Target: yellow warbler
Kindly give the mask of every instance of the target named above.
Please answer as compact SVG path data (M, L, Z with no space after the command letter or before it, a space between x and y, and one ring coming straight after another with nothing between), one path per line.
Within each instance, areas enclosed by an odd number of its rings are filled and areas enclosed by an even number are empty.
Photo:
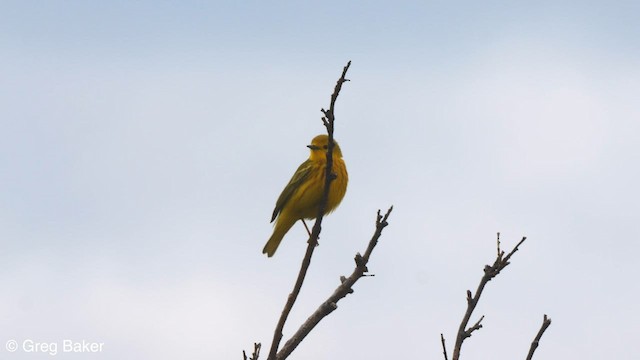
M298 168L291 179L282 192L277 201L272 217L271 222L276 220L274 232L263 248L263 252L272 257L284 236L297 221L303 219L313 219L317 217L324 190L328 143L329 139L327 135L318 135L311 141L309 159L302 163ZM335 210L345 195L348 181L348 175L345 163L342 158L341 149L334 140L332 172L337 176L331 184L325 214Z

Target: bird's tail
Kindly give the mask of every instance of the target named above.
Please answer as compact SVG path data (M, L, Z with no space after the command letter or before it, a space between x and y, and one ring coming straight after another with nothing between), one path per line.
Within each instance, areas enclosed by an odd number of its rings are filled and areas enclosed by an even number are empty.
M295 223L298 220L287 215L282 212L276 221L276 224L272 235L267 242L264 247L262 253L266 253L268 257L272 257L282 240L285 235Z

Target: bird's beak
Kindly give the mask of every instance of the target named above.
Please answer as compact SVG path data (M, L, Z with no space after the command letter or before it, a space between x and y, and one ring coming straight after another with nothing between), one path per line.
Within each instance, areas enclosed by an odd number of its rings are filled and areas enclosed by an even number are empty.
M308 145L306 146L312 150L316 150L320 149L320 147L315 145Z

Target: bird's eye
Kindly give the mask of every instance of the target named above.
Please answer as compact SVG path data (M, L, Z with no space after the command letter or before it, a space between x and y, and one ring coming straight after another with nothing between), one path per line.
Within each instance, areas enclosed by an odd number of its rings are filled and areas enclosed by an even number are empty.
M324 149L328 149L328 145L324 145L323 147Z

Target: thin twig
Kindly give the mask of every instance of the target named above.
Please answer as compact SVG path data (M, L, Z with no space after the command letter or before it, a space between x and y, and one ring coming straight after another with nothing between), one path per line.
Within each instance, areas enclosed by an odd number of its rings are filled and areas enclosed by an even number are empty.
M244 350L243 351L243 359L246 360L258 360L259 355L261 347L261 343L254 343L254 350L251 357L249 358L247 358L247 356Z
M540 329L537 334L532 343L528 354L526 360L531 360L535 351L539 345L539 342L543 334L550 325L551 323L551 319L547 317L546 313L543 318L543 322Z
M507 256L504 256L504 251L500 250L499 232L498 235L497 248L498 250L496 260L495 259L493 266L485 265L484 270L484 274L474 295L467 289L467 309L458 330L454 347L452 360L458 360L460 356L461 347L464 340L472 335L473 332L482 328L481 322L485 316L482 316L472 327L467 328L468 323L473 312L478 303L484 289L484 288L488 282L499 274L501 270L507 266L512 255L517 251L519 247L526 239L524 236L520 242L519 242Z
M348 70L351 64L350 60L343 69L343 71L335 86L334 91L331 97L329 110L320 109L325 116L322 119L323 123L326 127L329 139L327 151L327 161L325 169L325 185L322 200L320 204L316 222L315 223L312 230L312 235L309 239L309 245L313 245L315 248L321 229L321 223L324 216L329 194L330 186L331 182L337 177L332 171L333 157L333 149L335 145L333 135L334 131L335 111L335 103L344 82L349 81L345 77Z
M387 220L394 206L391 206L383 217L378 209L376 221L376 229L369 243L364 255L356 254L354 258L356 265L351 275L347 278L343 277L340 278L341 284L334 290L333 294L326 299L300 327L285 344L277 354L276 360L282 360L287 358L291 353L313 329L322 319L337 309L337 303L349 294L353 292L353 285L362 277L367 275L368 270L367 265L370 255L377 244L383 230L388 224Z
M472 333L473 332L482 328L483 326L481 323L484 318L484 315L482 315L478 321L475 324L465 331L465 338L468 337L470 337Z
M444 359L447 360L448 360L448 357L445 343L445 339L442 333L441 334L441 340L443 351Z
M328 200L328 198L331 181L335 179L335 174L332 173L332 166L333 162L332 153L334 145L333 135L335 118L334 115L334 106L343 83L346 81L345 76L351 62L349 61L345 67L331 97L331 104L328 111L322 110L325 115L322 120L327 130L329 138L329 142L327 152L327 161L325 171L325 185L322 199L320 203L317 217L308 241L308 245L301 266L300 270L293 289L288 298L275 330L273 339L267 360L275 360L278 349L283 336L282 331L291 310L298 296L300 291L310 264L312 255L317 244L321 229L321 225Z

